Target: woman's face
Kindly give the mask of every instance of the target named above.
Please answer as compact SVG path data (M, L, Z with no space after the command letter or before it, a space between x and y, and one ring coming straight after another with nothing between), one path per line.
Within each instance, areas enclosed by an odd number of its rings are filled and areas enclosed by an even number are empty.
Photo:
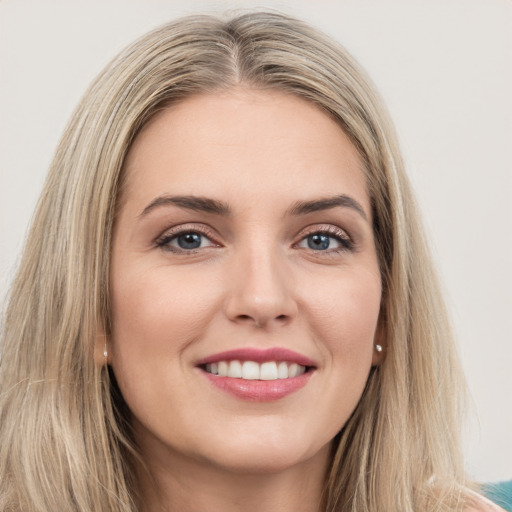
M239 471L269 471L285 469L315 459L326 461L330 441L347 421L361 397L371 366L379 362L375 347L381 295L381 283L373 235L370 204L360 158L356 150L339 126L312 104L291 95L242 89L192 97L158 114L137 137L126 160L127 179L114 232L111 283L113 332L108 355L123 395L133 415L135 435L144 455L162 460L193 460Z

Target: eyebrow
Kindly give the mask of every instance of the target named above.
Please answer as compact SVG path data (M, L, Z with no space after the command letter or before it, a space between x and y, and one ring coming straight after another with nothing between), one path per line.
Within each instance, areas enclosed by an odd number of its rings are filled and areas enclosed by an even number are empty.
M343 194L338 196L329 197L308 201L297 201L288 212L292 215L302 215L319 211L331 209L337 207L349 208L357 212L366 222L368 218L361 204L351 197Z
M174 205L188 210L205 212L222 216L229 216L231 213L231 209L227 203L217 200L200 196L179 196L163 195L156 198L146 206L139 216L139 218L145 216L155 209L163 206ZM357 212L363 219L368 220L367 216L362 206L356 200L349 196L343 194L336 196L306 201L297 201L287 212L288 215L296 216L339 207L349 208Z
M204 197L196 196L176 196L164 195L156 198L147 206L144 209L138 217L142 217L148 214L156 208L169 205L175 205L185 209L215 214L222 216L226 216L230 215L231 211L230 207L225 203L220 201Z

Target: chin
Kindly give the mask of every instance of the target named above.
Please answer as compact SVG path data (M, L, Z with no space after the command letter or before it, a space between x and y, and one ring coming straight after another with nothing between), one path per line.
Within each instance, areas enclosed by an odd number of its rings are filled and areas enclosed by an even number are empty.
M278 452L256 453L251 453L237 454L233 456L227 457L216 458L214 462L215 466L224 470L241 475L243 474L250 475L281 474L314 458L304 454L300 457L295 454Z
M206 457L209 462L226 470L242 474L264 474L281 473L304 463L316 461L323 462L327 461L330 452L331 440L324 444L317 442L307 443L304 439L300 439L287 432L277 435L275 431L270 433L263 430L252 439L246 435L236 439L232 437L228 446L216 445L216 449L210 450Z

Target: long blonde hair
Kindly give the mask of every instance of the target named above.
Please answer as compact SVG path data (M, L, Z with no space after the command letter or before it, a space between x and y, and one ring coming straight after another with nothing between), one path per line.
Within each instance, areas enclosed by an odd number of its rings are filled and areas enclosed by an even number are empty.
M352 416L335 439L322 507L327 512L449 511L463 509L465 479L459 446L460 402L464 386L445 310L395 136L394 129L370 80L343 48L304 23L276 13L247 13L229 20L208 16L193 16L170 23L141 38L114 59L90 87L73 116L58 147L38 206L6 311L0 350L0 511L37 512L53 510L89 512L134 512L138 507L133 465L139 462L130 434L129 415L107 367L94 364L93 347L99 325L109 331L109 263L116 204L123 186L123 163L130 145L143 125L158 111L186 97L245 84L262 89L279 89L314 103L340 124L357 148L365 165L374 219L374 230L383 283L382 320L385 332L386 358L382 365L372 369L365 392Z

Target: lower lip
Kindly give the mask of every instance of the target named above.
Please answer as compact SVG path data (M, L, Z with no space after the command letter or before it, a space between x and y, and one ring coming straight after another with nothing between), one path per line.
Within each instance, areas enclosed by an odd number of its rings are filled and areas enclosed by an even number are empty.
M212 385L221 390L238 398L249 401L269 402L281 399L299 390L305 386L309 380L313 371L309 371L297 377L267 381L261 380L246 380L238 378L224 377L220 377L201 370Z

